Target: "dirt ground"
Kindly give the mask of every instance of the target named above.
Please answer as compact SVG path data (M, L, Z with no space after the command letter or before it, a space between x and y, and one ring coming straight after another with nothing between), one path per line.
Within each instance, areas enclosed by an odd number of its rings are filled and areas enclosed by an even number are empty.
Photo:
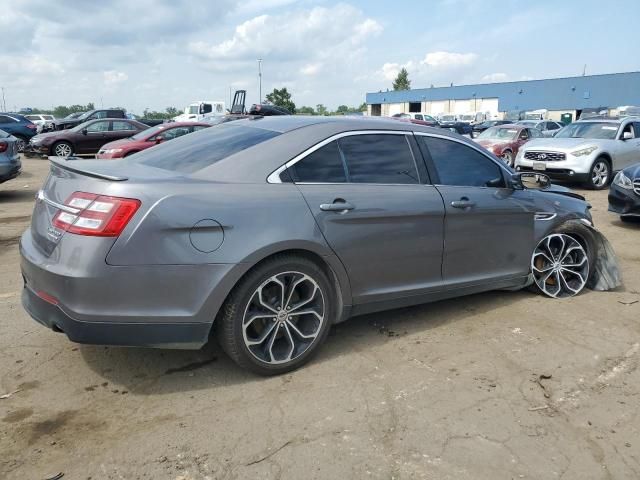
M525 292L497 292L355 318L334 328L316 360L299 371L276 378L259 378L236 367L214 344L194 352L79 346L33 322L20 306L21 277L19 272L18 237L28 224L34 197L49 168L45 160L24 160L24 175L0 186L0 396L0 422L0 479L46 479L62 471L65 479L312 479L316 478L429 479L640 479L640 224L626 225L607 212L606 192L584 192L593 206L594 220L616 249L624 275L624 287L614 292L588 292L570 300L553 300Z

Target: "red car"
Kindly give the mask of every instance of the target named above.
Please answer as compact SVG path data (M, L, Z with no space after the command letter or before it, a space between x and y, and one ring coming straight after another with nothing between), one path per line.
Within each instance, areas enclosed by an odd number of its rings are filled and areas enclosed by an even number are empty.
M535 128L529 128L523 125L511 124L496 126L489 128L483 132L475 139L478 144L485 148L504 160L510 167L514 167L514 161L520 147L533 138L537 138L542 137L542 133Z
M97 159L109 159L122 158L146 149L158 144L211 126L211 124L198 122L173 122L171 123L164 123L144 130L131 137L111 142L102 146L96 156Z

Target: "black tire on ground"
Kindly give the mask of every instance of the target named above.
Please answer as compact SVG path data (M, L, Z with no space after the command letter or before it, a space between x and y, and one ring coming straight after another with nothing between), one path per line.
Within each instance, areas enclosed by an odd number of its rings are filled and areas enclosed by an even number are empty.
M73 147L71 143L66 141L59 141L55 143L54 143L51 148L51 154L56 156L60 156L64 157L73 155L74 151ZM65 148L65 145L68 149L68 153L69 152L67 155L63 155L59 154L59 150Z
M335 293L325 271L318 265L305 257L288 254L279 254L265 261L247 273L243 279L236 285L226 300L216 320L216 329L219 343L230 358L241 367L262 375L275 375L285 373L300 367L311 359L324 341L337 315ZM285 363L274 364L259 360L249 349L244 340L243 327L244 315L258 288L265 282L276 275L288 272L299 272L311 278L319 287L323 300L323 310L324 318L318 329L316 337L304 351L296 357Z
M630 216L620 216L620 220L625 223L640 225L640 217Z
M503 151L501 157L509 167L514 167L515 162L515 158L512 151L507 149L508 150Z
M612 179L612 170L609 161L604 157L598 157L593 163L589 171L589 177L586 183L587 187L594 190L601 190L607 188Z

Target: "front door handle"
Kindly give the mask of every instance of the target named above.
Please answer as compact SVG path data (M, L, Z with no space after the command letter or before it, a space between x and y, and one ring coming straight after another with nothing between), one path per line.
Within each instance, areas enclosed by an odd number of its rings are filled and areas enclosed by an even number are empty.
M355 206L351 204L340 199L340 200L336 199L333 203L327 204L321 204L319 208L323 211L345 212L351 210L355 209Z
M451 206L455 208L464 209L473 207L477 204L475 202L471 201L466 197L462 197L460 200L451 202Z

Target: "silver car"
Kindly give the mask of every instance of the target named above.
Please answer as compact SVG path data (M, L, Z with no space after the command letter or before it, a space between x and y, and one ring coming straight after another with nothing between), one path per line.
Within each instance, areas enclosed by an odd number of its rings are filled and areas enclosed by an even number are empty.
M562 123L553 121L543 120L522 120L515 123L517 124L524 125L531 128L535 128L541 132L542 136L547 137L551 137L558 133L564 126Z
M16 178L21 172L22 165L18 151L18 139L14 137L2 130L0 130L0 183Z
M440 129L382 119L283 116L241 120L205 129L120 160L105 161L51 158L51 172L37 198L30 227L20 241L24 282L23 305L35 320L81 343L198 349L208 341L213 326L226 353L240 365L264 375L285 372L306 363L326 337L330 326L351 316L497 289L519 289L533 284L550 298L578 295L586 286L600 289L618 285L614 263L604 239L593 227L588 203L566 189L551 187L546 176L534 173L515 175L502 161L470 141ZM600 271L614 272L603 281Z
M521 148L516 158L515 166L518 171L536 171L544 173L554 179L582 182L591 188L599 190L607 187L613 177L613 173L640 161L640 117L627 117L622 119L612 118L597 118L577 121L565 127L551 139L534 139Z

